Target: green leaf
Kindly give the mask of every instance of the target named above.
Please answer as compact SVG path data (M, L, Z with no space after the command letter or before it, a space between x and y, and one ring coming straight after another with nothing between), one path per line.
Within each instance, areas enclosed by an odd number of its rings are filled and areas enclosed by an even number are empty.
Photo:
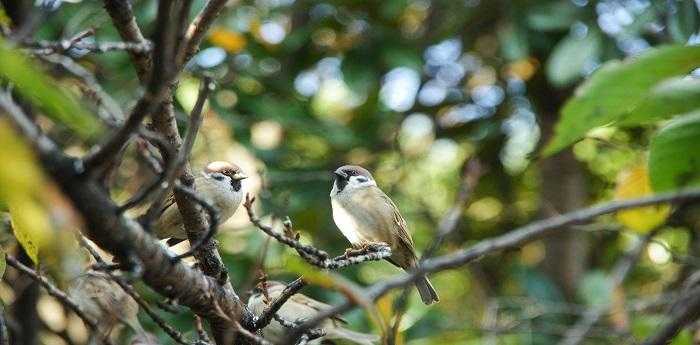
M17 91L40 108L46 116L64 124L76 132L82 137L90 137L98 131L99 125L95 118L88 113L72 96L65 88L60 86L51 78L39 70L26 55L13 48L0 38L0 77L12 83Z
M581 139L591 129L612 123L632 110L648 97L649 93L655 85L661 81L672 77L686 74L700 65L700 46L665 46L650 50L636 57L623 62L613 61L605 64L577 89L574 96L565 105L562 110L560 119L555 128L555 135L545 148L542 154L550 155Z
M580 37L570 34L561 40L556 46L547 62L546 69L546 74L551 83L557 86L564 86L570 84L582 77L586 63L596 60L600 53L601 47L601 41L600 34L594 30L590 30L586 36Z
M609 279L605 273L599 270L593 270L584 276L578 291L581 298L587 305L592 306L609 305L612 300L612 294L613 290Z
M577 20L578 9L571 1L565 0L559 0L557 1L535 5L529 12L526 18L529 27L537 31L568 30L573 23Z
M652 188L657 192L662 192L690 186L700 186L700 150L698 150L698 138L700 138L700 110L675 119L656 134L652 139L650 147L649 170Z
M514 24L505 27L498 31L498 36L500 43L502 54L508 61L514 61L527 58L529 54L529 46L525 28Z
M647 97L633 110L623 115L619 121L619 125L630 126L635 126L669 118L674 115L686 113L700 108L700 79L696 78L676 77L660 83L653 88Z

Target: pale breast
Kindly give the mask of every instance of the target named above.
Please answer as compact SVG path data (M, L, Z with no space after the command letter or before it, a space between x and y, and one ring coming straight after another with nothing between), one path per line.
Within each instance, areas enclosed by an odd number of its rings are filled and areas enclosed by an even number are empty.
M358 231L358 225L356 221L352 215L336 200L331 200L332 208L332 212L334 221L336 225L340 230L346 239L352 244L359 244L361 241L361 237Z

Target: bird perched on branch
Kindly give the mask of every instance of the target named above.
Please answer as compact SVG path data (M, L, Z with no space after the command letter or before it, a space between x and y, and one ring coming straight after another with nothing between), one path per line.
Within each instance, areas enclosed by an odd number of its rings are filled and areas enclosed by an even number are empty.
M370 172L359 166L345 165L334 171L335 179L330 195L334 222L351 244L356 248L361 248L370 244L385 243L392 249L392 254L387 260L391 263L405 270L417 267L418 259L415 253L413 241L407 229L407 224L394 203L377 185ZM439 301L439 297L427 277L423 275L414 282L423 302L428 305Z
M222 161L216 161L208 164L199 176L195 176L195 185L198 193L206 200L212 203L213 207L217 210L220 222L224 222L231 217L239 206L244 196L242 181L247 177L237 165ZM164 205L160 217L154 225L154 232L159 239L171 238L168 244L175 244L188 238L178 208L172 195Z
M125 324L138 334L143 334L144 330L140 324L137 316L139 309L137 302L131 297L109 276L100 272L91 270L74 279L68 290L68 295L80 308L86 315L96 322L100 336L109 337L112 332L119 328L121 324ZM93 338L92 343L99 343L100 339Z
M280 318L290 323L298 324L313 317L323 310L330 308L332 306L298 293L289 298L282 306L277 313ZM342 326L347 322L337 317L323 321L320 327L325 333L322 337L309 341L309 344L319 344L326 340L334 340L348 342L363 345L372 345L379 341L379 337L375 335L356 332ZM257 285L248 301L248 307L256 315L261 315L267 306L281 295L286 285L276 281L267 281ZM286 335L288 329L278 321L273 319L268 326L262 330L264 338L275 343L281 343Z

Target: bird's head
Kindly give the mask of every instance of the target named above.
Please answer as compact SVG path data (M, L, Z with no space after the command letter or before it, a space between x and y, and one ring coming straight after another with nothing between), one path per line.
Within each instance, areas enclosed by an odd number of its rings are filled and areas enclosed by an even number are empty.
M344 191L350 191L371 186L376 186L376 182L369 171L359 166L350 165L346 165L340 167L333 172L334 176L335 176L334 189L336 189L336 193L340 193Z
M242 172L241 168L235 164L223 161L215 161L210 163L205 167L204 172L205 176L214 180L223 185L232 187L234 191L240 191L242 186L241 181L247 178L248 176Z

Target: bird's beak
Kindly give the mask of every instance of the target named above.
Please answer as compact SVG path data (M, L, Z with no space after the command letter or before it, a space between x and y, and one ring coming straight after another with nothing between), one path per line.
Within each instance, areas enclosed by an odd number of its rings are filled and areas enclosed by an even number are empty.
M243 173L237 173L232 176L233 180L237 180L238 181L248 178L248 176Z
M345 172L338 170L337 170L333 172L334 175L341 179L347 179L348 177L348 176Z

